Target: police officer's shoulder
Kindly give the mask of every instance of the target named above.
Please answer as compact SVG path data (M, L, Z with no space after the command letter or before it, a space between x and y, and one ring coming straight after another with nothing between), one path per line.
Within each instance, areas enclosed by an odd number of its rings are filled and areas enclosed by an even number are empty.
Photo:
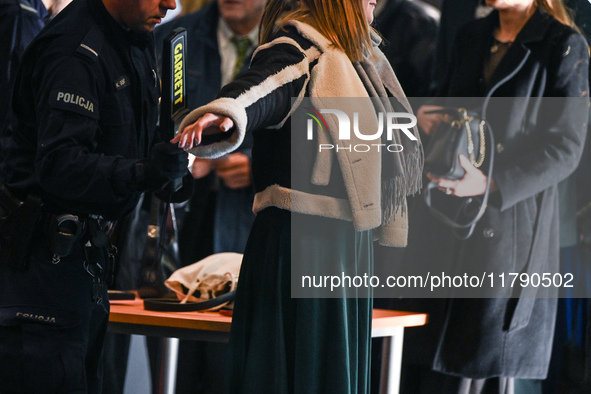
M39 12L32 3L28 0L0 0L0 14L3 18L7 16L14 16L23 14L26 15L30 15L35 17L39 17Z
M104 34L99 26L93 25L88 31L84 37L81 41L76 51L76 55L92 63L96 62L99 58L99 54L101 51L105 38Z
M18 0L19 6L21 8L22 12L26 14L30 14L33 16L37 17L41 17L41 16L38 9L39 5L34 3L29 0Z
M38 38L37 46L45 47L45 53L50 54L52 53L63 56L74 56L89 64L95 64L99 59L102 48L105 41L105 37L100 27L96 25L92 25L81 31L54 31L53 34L46 34Z

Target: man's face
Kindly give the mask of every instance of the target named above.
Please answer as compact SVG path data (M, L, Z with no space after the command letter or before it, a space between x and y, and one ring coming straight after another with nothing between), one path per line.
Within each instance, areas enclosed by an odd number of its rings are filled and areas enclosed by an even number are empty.
M265 0L218 0L218 4L221 17L228 23L252 24L256 25L260 19L265 5Z
M149 32L153 31L156 25L161 22L168 10L177 8L175 0L119 0L120 8L120 19L124 26L138 32Z

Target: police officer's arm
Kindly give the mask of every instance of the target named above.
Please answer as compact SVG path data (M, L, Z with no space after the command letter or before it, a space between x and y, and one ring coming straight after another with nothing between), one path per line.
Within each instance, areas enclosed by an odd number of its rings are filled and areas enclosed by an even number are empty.
M118 114L108 113L122 106L132 104L125 100L119 103L108 103L101 99L106 95L107 89L114 88L113 81L105 81L98 64L77 56L64 56L54 51L46 54L38 63L32 82L35 93L38 134L35 168L36 174L45 193L63 203L70 204L74 210L77 204L101 206L108 210L114 205L123 204L140 191L164 185L179 168L173 164L157 175L158 166L150 165L159 159L163 162L174 153L163 148L152 161L148 160L142 168L144 174L138 174L138 162L144 154L131 144L137 144L137 130L130 130L132 119L125 119L124 111ZM151 182L143 182L138 177L143 175Z

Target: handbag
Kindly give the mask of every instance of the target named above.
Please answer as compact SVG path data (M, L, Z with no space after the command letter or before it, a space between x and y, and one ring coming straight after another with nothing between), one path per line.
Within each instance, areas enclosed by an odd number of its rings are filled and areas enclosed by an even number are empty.
M428 114L437 113L448 115L451 119L451 123L441 122L429 142L425 154L424 171L436 177L454 180L463 178L465 172L458 160L459 155L463 155L469 158L471 163L477 168L481 167L486 157L486 141L485 130L487 126L487 122L483 120L474 112L470 112L463 108L444 108L439 110L425 112ZM476 150L478 150L478 156L476 156Z
M425 112L446 114L451 118L451 122L441 122L432 137L425 151L425 158L424 171L436 177L454 180L463 178L465 171L459 163L459 155L465 155L476 168L480 168L488 157L487 185L482 199L474 197L465 198L453 218L442 212L432 205L431 191L439 186L433 182L428 182L423 192L425 203L432 214L438 219L453 229L455 237L465 240L471 236L477 223L484 214L488 203L494 160L494 136L488 123L475 112L469 111L464 108L451 108L447 107L439 110ZM472 209L475 203L478 205L476 209Z
M238 253L218 253L209 256L193 264L178 269L164 282L165 286L176 294L177 299L161 298L144 300L144 309L159 311L214 311L226 306L234 300L243 255Z
M153 194L144 196L149 199L150 207L147 229L142 234L144 243L139 270L139 276L138 295L144 299L149 298L164 297L168 291L164 285L165 278L177 269L180 259L178 255L178 231L175 220L176 216L173 204L163 202ZM167 224L169 220L173 224L171 229ZM134 236L134 232L130 232L130 236ZM137 242L143 242L138 239Z

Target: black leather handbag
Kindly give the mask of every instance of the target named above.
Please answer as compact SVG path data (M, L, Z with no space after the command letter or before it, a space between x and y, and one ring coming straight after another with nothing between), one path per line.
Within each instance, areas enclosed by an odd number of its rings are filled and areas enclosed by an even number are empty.
M465 172L460 165L458 157L462 154L470 159L471 163L477 168L481 167L486 157L486 141L485 130L488 124L474 112L470 112L463 108L444 108L440 110L425 112L429 114L438 113L448 115L451 119L451 123L441 122L432 137L425 151L425 158L424 171L436 177L455 180L463 177Z
M439 178L460 179L466 174L459 161L459 155L465 155L476 168L480 168L484 163L488 154L488 179L485 192L481 199L476 197L464 199L458 211L452 218L434 207L431 202L431 191L439 186L432 182L428 182L423 192L425 203L433 215L445 224L452 228L456 237L460 239L466 239L471 236L476 225L485 212L488 202L494 162L494 136L487 122L476 113L462 108L443 108L425 113L440 113L450 116L451 122L441 122L432 137L425 151L425 157L424 172ZM474 203L478 204L477 208L473 209Z

